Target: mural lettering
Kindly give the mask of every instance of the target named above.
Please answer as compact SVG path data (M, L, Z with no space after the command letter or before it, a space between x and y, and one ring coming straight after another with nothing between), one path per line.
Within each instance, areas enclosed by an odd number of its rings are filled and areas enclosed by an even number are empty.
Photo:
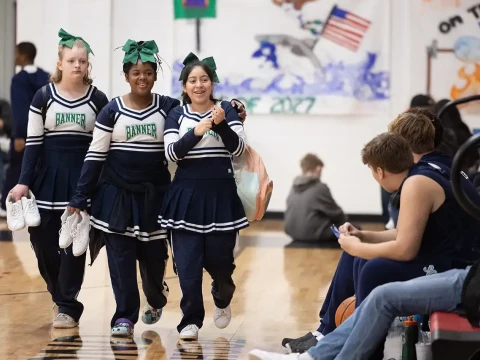
M464 24L464 21L461 15L455 15L446 20L441 22L438 26L439 31L443 34L447 34L458 25ZM479 20L480 16L480 4L477 4L465 10L467 11L467 12L473 15L476 20Z
M270 113L300 114L308 114L316 101L315 97L277 97L273 99L273 103L270 109Z

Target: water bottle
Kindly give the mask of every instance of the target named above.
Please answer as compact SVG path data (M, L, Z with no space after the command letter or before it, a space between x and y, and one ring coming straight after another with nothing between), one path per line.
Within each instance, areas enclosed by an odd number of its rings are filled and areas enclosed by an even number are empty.
M418 323L412 318L414 317L410 317L403 323L404 327L404 333L402 351L402 360L417 360L416 353L416 348L415 344L418 342Z

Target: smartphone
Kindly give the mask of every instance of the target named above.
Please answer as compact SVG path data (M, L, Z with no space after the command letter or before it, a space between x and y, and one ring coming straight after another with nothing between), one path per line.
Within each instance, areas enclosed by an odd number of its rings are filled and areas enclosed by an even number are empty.
M340 237L340 233L337 227L336 227L333 223L330 227L331 230L338 239Z

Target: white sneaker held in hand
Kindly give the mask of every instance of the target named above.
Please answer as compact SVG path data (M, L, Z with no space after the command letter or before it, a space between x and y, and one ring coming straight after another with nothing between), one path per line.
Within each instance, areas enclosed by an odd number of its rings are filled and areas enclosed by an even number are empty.
M73 239L72 252L74 256L80 256L84 254L88 248L89 242L90 220L90 216L84 212L80 212L77 219L74 223L71 230L71 235Z
M22 197L21 201L22 203L23 213L25 221L26 226L31 227L36 227L40 225L41 219L37 205L35 197L31 191L29 191L29 195L27 199L27 197Z
M22 206L22 201L20 200L13 202L12 194L8 194L6 200L7 220L7 224L8 228L12 231L18 231L24 229L26 225Z
M66 248L72 244L73 240L71 235L71 231L76 221L80 216L75 213L71 213L66 209L61 217L61 228L59 234L59 248Z

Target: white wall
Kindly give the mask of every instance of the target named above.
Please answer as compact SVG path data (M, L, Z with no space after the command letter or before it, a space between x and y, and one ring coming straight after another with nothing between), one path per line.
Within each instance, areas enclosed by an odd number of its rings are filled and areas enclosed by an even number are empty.
M14 19L14 0L0 0L0 47L2 50L2 55L0 62L0 99L10 100L10 88L11 78L14 73L14 47L15 37L14 33L15 28Z
M347 213L381 214L380 189L371 177L370 172L360 161L360 151L363 145L378 133L385 131L388 123L392 117L407 108L413 90L418 91L412 84L413 79L408 75L415 60L409 50L411 26L408 22L409 0L391 0L392 41L391 64L391 103L390 116L281 116L277 115L261 116L249 116L246 125L248 140L263 157L270 175L274 182L274 191L269 210L284 211L286 199L293 177L299 173L299 159L307 152L316 152L325 161L324 181L328 183L335 198ZM49 70L54 70L56 59L57 30L61 27L74 34L84 37L91 45L96 55L93 61L95 84L111 97L127 92L128 87L121 73L122 50L112 50L123 45L128 38L139 40L156 39L161 55L170 65L173 59L173 44L175 37L173 23L173 0L138 0L134 2L122 0L18 0L18 41L32 41L39 47L38 64ZM164 79L160 76L155 91L170 95L170 70L164 65ZM214 34L206 25L202 32L202 42L219 41L218 28ZM234 0L217 0L217 8L220 15L223 7L235 2ZM175 40L191 42L194 51L195 38L193 33L191 38Z

